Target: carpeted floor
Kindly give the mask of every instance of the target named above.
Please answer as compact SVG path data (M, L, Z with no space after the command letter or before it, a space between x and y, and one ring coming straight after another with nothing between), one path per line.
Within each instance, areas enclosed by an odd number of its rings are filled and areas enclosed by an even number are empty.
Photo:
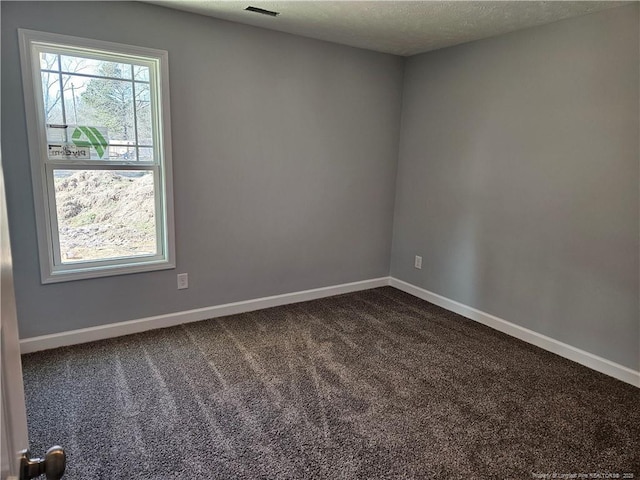
M640 390L509 337L389 287L223 318L109 340L23 356L32 452L40 454L57 442L68 449L67 479L418 479L533 479L556 473L558 478L588 478L579 474L631 474L640 479Z

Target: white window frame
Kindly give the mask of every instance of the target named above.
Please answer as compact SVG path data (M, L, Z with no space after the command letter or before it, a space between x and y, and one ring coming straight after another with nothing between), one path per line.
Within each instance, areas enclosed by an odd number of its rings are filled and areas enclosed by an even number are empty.
M168 60L167 51L57 34L18 29L30 157L42 284L175 268L175 245L173 201ZM44 112L39 50L43 46L49 49L62 48L67 52L92 55L99 58L102 52L106 60L115 61L109 54L149 67L150 76L149 80L153 123L154 162L100 160L65 160L57 163L47 157L46 121ZM65 263L61 260L52 172L54 168L63 169L130 170L147 170L153 172L155 198L157 254L81 262Z

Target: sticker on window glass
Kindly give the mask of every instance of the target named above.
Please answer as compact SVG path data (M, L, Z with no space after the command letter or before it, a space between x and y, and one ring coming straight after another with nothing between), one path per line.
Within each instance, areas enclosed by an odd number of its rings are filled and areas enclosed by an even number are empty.
M108 135L107 128L103 127L98 127L75 125L47 124L47 137L49 144L49 158L52 159L102 159L108 156Z
M91 156L89 147L78 147L74 145L60 145L48 144L48 155L49 159L66 159L89 160Z

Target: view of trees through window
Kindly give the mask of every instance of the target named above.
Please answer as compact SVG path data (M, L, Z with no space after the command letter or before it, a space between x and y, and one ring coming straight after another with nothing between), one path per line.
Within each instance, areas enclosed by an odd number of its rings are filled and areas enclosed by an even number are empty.
M143 164L154 161L153 136L149 67L145 66L53 53L40 52L40 64L44 113L48 127L48 143L72 144L72 127L95 127L106 133L108 146L103 153L91 148L91 159ZM156 224L153 174L150 170L78 169L60 168L53 171L54 196L56 207L61 263L67 263L156 254Z

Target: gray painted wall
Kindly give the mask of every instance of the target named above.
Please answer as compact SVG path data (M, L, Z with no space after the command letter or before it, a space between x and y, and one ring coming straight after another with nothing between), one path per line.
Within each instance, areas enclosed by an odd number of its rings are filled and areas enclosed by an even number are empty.
M388 275L397 156L403 59L138 3L50 2L2 2L2 137L15 268L18 313L22 338L260 297L373 278ZM47 285L40 284L16 28L21 27L169 50L170 70L177 256L177 270L165 271ZM190 289L176 291L176 272L189 272Z
M639 4L633 5L413 57L406 63L391 272L393 276L634 369L639 367L639 97ZM423 255L423 270L413 269L414 255Z
M27 337L388 275L396 277L635 369L639 368L638 135L638 4L413 57L405 61L398 58L136 3L50 2L2 2L2 131L21 335ZM165 49L170 53L178 270L47 285L40 285L16 27L43 30ZM190 289L176 291L175 273L190 273ZM424 257L423 270L412 268L416 253ZM396 205L390 266L394 191ZM102 21L88 23L89 13Z

